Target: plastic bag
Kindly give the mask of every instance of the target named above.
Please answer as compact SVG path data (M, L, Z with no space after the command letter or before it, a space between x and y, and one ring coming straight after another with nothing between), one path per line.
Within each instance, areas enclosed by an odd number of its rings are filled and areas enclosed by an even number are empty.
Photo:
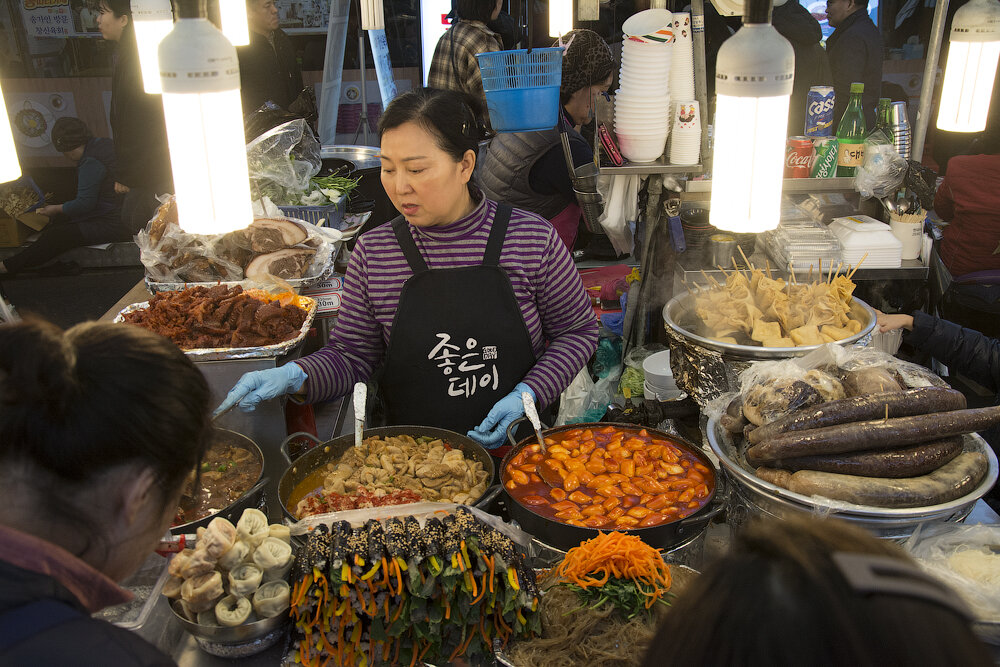
M617 253L622 254L631 254L633 247L633 239L631 230L628 224L628 220L635 220L637 216L638 203L639 176L616 175L608 177L609 181L604 181L605 177L600 177L598 186L603 195L606 188L610 193L604 197L606 204L599 220L601 225Z
M591 377L588 369L584 367L574 378L560 396L559 409L555 426L560 426L572 423L581 423L589 403L590 394L593 390L595 384Z
M978 619L1000 624L1000 555L995 551L1000 543L1000 526L979 524L973 525L944 524L937 526L924 527L916 532L904 545L924 570L942 580L957 592L969 605Z
M265 195L279 205L297 205L301 195L309 189L310 179L318 173L322 165L319 143L304 119L298 118L275 127L262 134L247 145L247 158L253 198L257 199Z
M908 169L907 161L899 155L893 146L882 132L878 131L869 136L865 142L865 155L863 165L858 168L855 182L855 186L864 200L873 197L882 198L896 192L904 180Z

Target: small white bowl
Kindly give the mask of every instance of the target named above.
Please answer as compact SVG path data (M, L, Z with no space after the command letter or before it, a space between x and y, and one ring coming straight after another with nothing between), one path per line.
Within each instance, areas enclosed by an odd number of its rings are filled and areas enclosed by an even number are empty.
M617 137L621 154L633 162L653 162L663 154L666 142L667 132L655 134L628 134L618 133Z

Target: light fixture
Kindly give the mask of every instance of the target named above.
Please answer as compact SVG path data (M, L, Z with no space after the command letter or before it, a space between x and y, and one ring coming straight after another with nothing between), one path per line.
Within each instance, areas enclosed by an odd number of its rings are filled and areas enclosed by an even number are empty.
M244 228L253 222L240 91L239 66L235 47L205 17L205 0L176 0L177 20L172 31L161 42L159 50L163 104L180 227L187 232L197 234L216 234Z
M793 81L794 56L792 45L770 24L772 0L747 0L744 6L743 25L737 33L724 42L717 55L716 90L717 94L712 169L711 224L720 229L741 233L756 233L775 228L779 222L785 143L789 104Z
M249 44L249 28L245 0L218 0L222 32L233 46L243 46Z
M383 30L385 26L383 0L360 0L361 26L362 30Z
M949 51L942 88L937 125L939 129L955 132L979 132L985 129L1000 52L1000 2L996 0L971 0L955 12L951 30Z
M144 89L147 94L161 94L160 75L158 63L158 48L160 42L173 27L173 18L170 0L130 0L132 17L138 49Z
M573 0L549 0L549 33L550 37L559 37L569 32L573 29Z
M0 105L3 109L4 115L4 120L0 126L0 184L19 178L22 174L14 141L7 111L3 96L2 89L0 89Z

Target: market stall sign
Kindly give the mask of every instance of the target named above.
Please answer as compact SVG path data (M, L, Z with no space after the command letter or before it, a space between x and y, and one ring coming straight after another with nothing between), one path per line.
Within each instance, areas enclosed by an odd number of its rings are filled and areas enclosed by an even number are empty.
M20 5L24 25L29 37L67 37L75 35L77 31L75 27L69 0L21 0Z

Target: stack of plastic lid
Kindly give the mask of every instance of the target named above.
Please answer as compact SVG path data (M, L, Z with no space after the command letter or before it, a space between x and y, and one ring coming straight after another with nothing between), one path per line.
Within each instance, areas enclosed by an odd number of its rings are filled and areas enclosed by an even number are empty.
M680 211L680 217L686 246L685 257L693 259L699 267L701 266L709 238L719 230L709 223L709 210L704 208L693 208Z
M642 365L644 376L644 394L645 398L663 401L678 399L685 395L683 391L678 388L673 376L670 364L670 353L668 349L651 355L644 360Z
M843 261L841 244L832 231L820 223L810 220L783 220L777 229L764 233L764 241L767 254L776 265L785 268L791 265L798 271L812 266L819 270L821 263L823 267L834 266Z
M839 239L843 248L843 260L846 265L855 266L864 258L864 268L897 268L901 266L902 244L892 232L890 226L868 216L858 215L834 219L830 225L830 229Z

